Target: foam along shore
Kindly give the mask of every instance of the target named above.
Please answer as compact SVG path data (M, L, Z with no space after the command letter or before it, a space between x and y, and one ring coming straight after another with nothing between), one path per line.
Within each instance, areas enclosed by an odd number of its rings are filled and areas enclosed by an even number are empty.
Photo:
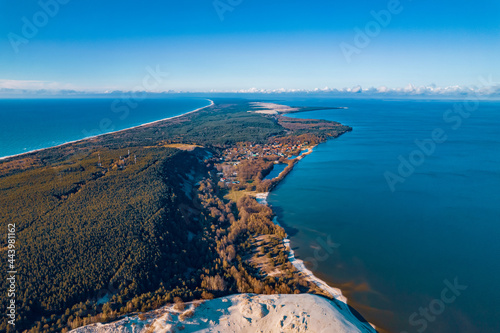
M347 298L342 293L340 289L331 287L324 281L315 276L311 270L307 269L303 261L295 257L295 254L291 247L289 238L285 237L283 242L289 253L288 258L289 260L298 271L302 273L305 278L318 286L322 290L337 301L337 303L341 309L341 313L345 316L346 319L353 323L359 323L364 330L361 332L375 332L374 326L367 323L363 323L351 312L350 308L347 304ZM268 205L267 199L270 192L264 192L255 194L256 201L261 204ZM276 215L273 220L274 224L280 225Z
M118 133L129 130L142 127L148 126L165 121L185 116L199 111L212 106L215 104L211 99L206 99L211 102L209 105L187 112L180 115L164 118L156 121L150 122L120 130L105 133L87 137L81 139L70 141L57 145L44 148L37 149L22 153L8 156L0 157L0 161L9 159L10 158L17 157L25 155L42 151L53 148L84 141L111 134Z
M216 332L227 333L282 332L347 333L372 332L367 330L359 321L350 320L338 307L336 303L319 296L307 294L272 295L239 294L207 301L198 301L190 303L185 309L180 311L171 305L139 315L129 316L115 322L107 324L94 324L78 328L72 331L76 333L97 333L120 332L126 333L167 332Z

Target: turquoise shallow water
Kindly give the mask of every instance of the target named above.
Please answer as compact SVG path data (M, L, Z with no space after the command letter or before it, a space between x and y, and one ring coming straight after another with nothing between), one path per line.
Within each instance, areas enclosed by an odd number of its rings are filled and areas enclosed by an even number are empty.
M370 321L392 332L500 332L500 291L498 287L500 244L500 102L482 102L477 105L469 104L470 116L462 119L459 127L457 113L449 113L455 107L464 107L463 101L394 101L309 99L281 101L287 105L330 106L348 106L349 110L328 110L294 114L293 117L335 120L353 127L353 131L317 147L314 152L302 160L287 177L270 195L268 200L278 214L279 222L286 226L296 253L321 278L342 289L354 307ZM400 156L407 161L412 156L416 164L412 174L404 173L404 182L396 182L393 193L384 175L388 172L399 175ZM420 161L416 140L431 139L433 130L437 130L448 139L436 145L434 151ZM449 283L458 285L457 295L450 293Z
M146 99L139 101L128 99L112 99L103 98L99 99L0 99L0 157L14 155L33 150L50 147L67 142L82 139L86 137L107 133L182 114L210 104L206 99L181 98Z

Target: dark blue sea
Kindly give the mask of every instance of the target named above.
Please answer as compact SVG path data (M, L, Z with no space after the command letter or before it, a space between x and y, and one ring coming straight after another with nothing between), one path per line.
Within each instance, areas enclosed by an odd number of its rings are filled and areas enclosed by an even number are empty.
M45 148L96 135L107 133L182 114L210 104L206 99L186 98L170 98L137 100L124 98L112 99L0 99L0 157L18 154L38 149Z
M368 321L390 332L432 332L449 333L500 332L500 120L500 103L470 100L446 101L412 101L297 99L277 102L297 106L345 106L349 109L315 111L293 114L292 117L334 120L353 127L353 131L320 145L297 165L287 177L270 195L268 200L278 214L279 223L285 225L295 252L318 277L343 290L349 301Z

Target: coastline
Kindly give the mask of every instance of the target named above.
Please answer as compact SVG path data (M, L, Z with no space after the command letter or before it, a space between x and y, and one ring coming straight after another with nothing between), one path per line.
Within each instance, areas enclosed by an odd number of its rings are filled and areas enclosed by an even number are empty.
M15 158L21 156L39 152L58 147L61 147L66 145L80 142L111 134L119 133L125 131L133 129L151 125L161 122L181 117L197 112L214 105L214 101L210 99L205 99L211 103L206 106L175 116L169 117L154 121L134 126L119 130L91 136L81 139L69 141L64 143L48 147L33 150L17 154L1 157L0 158L0 163L11 158Z
M336 300L349 321L359 321L367 330L367 332L377 331L375 325L368 322L361 322L355 314L352 313L347 303L348 299L343 294L341 289L332 287L323 280L314 275L314 273L306 267L304 261L295 257L295 254L291 246L290 240L286 234L282 244L289 250L288 259L297 270L304 275L307 280L313 283L317 286L324 292ZM258 203L266 205L272 209L267 200L270 193L280 181L286 177L286 174L284 178L278 181L268 192L255 193L255 197ZM303 157L312 153L315 146L313 146L306 152L297 157L297 160L294 164L299 162ZM277 219L279 217L274 216L273 221L276 225L281 226ZM279 178L281 174L274 178Z
M18 162L25 163L32 159L38 160L42 162L34 165L33 170L50 170L41 176L39 172L26 171L26 191L21 191L15 186L7 187L7 190L14 189L8 194L14 198L11 202L23 202L24 193L34 192L41 188L47 188L48 195L40 196L40 202L47 197L54 198L53 202L61 207L61 214L48 215L56 220L62 220L67 208L73 209L75 203L89 205L82 211L89 211L89 214L76 214L82 216L90 216L81 220L100 220L103 211L113 212L113 216L119 216L114 220L119 221L121 216L125 216L125 220L129 221L126 210L116 208L114 198L108 202L109 193L117 193L121 203L128 200L147 200L158 193L158 198L170 188L161 188L156 192L157 184L156 180L172 187L173 194L180 193L182 201L172 203L172 207L179 207L179 203L187 202L186 207L190 209L198 207L189 203L193 196L200 194L200 204L215 202L227 208L220 194L226 193L218 191L220 184L214 182L217 178L213 173L209 163L213 162L215 168L218 160L222 166L226 163L234 166L240 163L233 163L235 155L240 161L244 160L260 162L260 159L265 159L264 151L269 150L268 154L275 153L269 160L286 162L289 166L284 170L279 172L278 178L271 184L267 182L258 188L254 186L245 186L244 193L270 192L272 184L279 184L300 160L312 152L317 144L325 141L326 137L320 137L318 133L324 133L318 130L326 127L327 137L336 137L347 132L349 128L337 123L324 123L320 121L316 123L312 120L308 120L307 124L314 124L307 128L309 136L300 137L297 142L293 136L289 135L278 141L268 140L261 144L256 144L254 149L249 150L247 146L240 147L238 143L243 138L254 138L253 127L247 125L249 116L257 122L272 124L273 119L262 119L262 116L246 114L246 103L236 104L229 104L227 113L236 113L233 119L238 119L240 115L245 115L235 124L227 121L226 112L218 112L227 106L220 107L211 100L208 105L196 109L183 114L113 132L106 136L99 135L99 138L80 140L80 142L53 149L9 159L4 163L0 163L7 171L20 169L25 170L15 164ZM339 316L334 316L324 311L326 308L315 310L305 310L301 312L310 320L308 313L315 313L322 316L313 322L320 324L325 324L334 322L351 323L358 329L345 331L350 333L373 332L373 328L353 309L346 304L341 291L330 287L307 270L303 262L295 258L295 254L290 248L290 240L283 238L288 237L281 228L273 227L273 223L278 223L277 219L273 219L271 208L258 205L253 199L245 201L258 211L264 211L266 219L262 221L271 233L269 239L264 236L264 245L260 246L259 252L272 251L270 260L264 259L266 263L278 270L266 270L269 276L273 276L274 271L281 277L277 280L269 279L263 274L256 274L253 264L239 269L246 257L238 259L239 263L234 262L230 268L215 265L212 275L207 278L202 276L196 281L197 285L202 285L195 294L190 286L177 288L182 281L180 277L178 286L172 288L168 291L157 289L150 294L134 294L134 299L129 299L129 295L116 290L116 295L125 295L126 298L107 299L109 304L115 304L110 312L104 307L102 298L89 298L90 303L95 301L96 306L79 313L78 308L72 307L69 313L74 316L66 321L64 317L60 317L60 323L54 320L48 325L58 329L65 327L73 328L102 321L106 322L136 313L147 311L172 301L178 302L175 297L186 300L212 298L219 295L210 293L210 291L218 291L211 285L213 279L218 280L217 275L223 279L221 287L215 286L221 291L220 296L223 291L252 293L259 290L268 294L277 294L277 298L289 298L290 292L302 294L295 296L295 300L289 302L283 311L295 311L296 307L304 306L304 300L311 296L315 296L316 301L310 303L315 304L328 300L329 305L328 309L337 311ZM116 147L124 152L130 143L136 144L132 147L140 147L151 150L141 156L138 162L120 158L119 162L114 162L116 158L103 166L97 163L95 148L101 146L111 149ZM206 122L215 119L222 122L223 128L228 135L233 135L231 143L224 146L227 150L222 151L215 156L201 158L210 148L210 140L217 142L221 131L216 125L209 137L198 138L199 133L204 130ZM204 233L197 232L194 236L200 236L197 240L202 245L210 245L225 228L225 224L207 233L214 238L203 238ZM46 186L45 178L52 180L53 176L52 169L46 166L61 166L55 175L61 175L60 182L56 183L55 190ZM216 215L225 218L236 231L241 226L231 220L231 211L220 206L221 210ZM192 154L186 153L174 153L166 148L173 148L186 149L186 146L193 147L207 147L201 151ZM145 206L141 211L155 212L157 207L171 207L163 201L155 201L152 210ZM83 152L92 151L89 155L73 162L74 153L77 149ZM16 183L19 176L14 172L6 174L7 184ZM174 226L185 230L183 223L188 224L192 222L189 215L188 218L174 220L178 224ZM187 229L187 235L180 244L188 249L192 246L191 241L191 235ZM148 184L149 188L145 192L135 191L135 181L140 184ZM266 234L259 231L260 226L247 223L248 230L255 230L255 235ZM225 250L220 252L215 248L213 258L219 258L223 261L226 255ZM272 319L272 323L281 322L286 318L297 318L284 312L278 320ZM192 137L182 135L185 128L194 128ZM236 239L227 244L238 246L246 243ZM123 228L124 232L128 229L138 227L136 223L131 223ZM111 179L117 181L113 183L113 187L101 186ZM87 228L76 229L75 233L86 235ZM96 245L102 248L106 248L113 244L103 242ZM224 281L232 281L236 281L236 285L231 285L229 290ZM251 254L250 261L254 258L254 252L246 252L246 245L242 245L245 253ZM270 128L265 134L274 133L279 126ZM201 184L201 180L206 181L205 191L196 184ZM16 219L17 209L12 209L8 212ZM291 130L288 134L293 133L294 127L285 125L281 127ZM148 172L136 172L142 168L152 167ZM67 223L72 227L79 224L70 219ZM84 180L78 183L74 183L75 175ZM234 129L239 129L238 123L244 130L243 135ZM268 193L261 193L260 197L268 200ZM251 238L250 243L252 249L257 244ZM246 307L244 313L235 315L240 319L245 316ZM261 164L257 165L252 171L259 171ZM93 201L86 201L88 197L100 199ZM113 264L118 263L110 269L119 266L119 260L115 260ZM266 163L266 171L271 168L271 163ZM315 333L324 329L310 329ZM273 258L274 250L278 250L277 256ZM66 182L72 186L68 192ZM235 186L237 191L241 191L241 186ZM210 260L207 265L212 269L212 264ZM240 287L238 282L247 283ZM100 177L106 177L101 184ZM261 318L265 317L266 309L262 314ZM223 320L217 316L214 321ZM227 245L228 252L231 256L231 250ZM244 271L245 277L243 278L240 271ZM210 223L202 226L210 228ZM78 247L74 247L74 252L78 252ZM246 209L245 205L236 208ZM102 169L95 173L96 167ZM198 114L188 115L201 110ZM162 223L164 219L160 219L157 223ZM261 305L256 305L258 312ZM42 163L46 158L48 163ZM139 165L134 167L131 163ZM68 295L74 290L70 289ZM267 322L262 328L267 327ZM50 164L55 160L56 164ZM105 216L103 220L109 220ZM259 258L258 252L255 258ZM201 263L201 267L207 266ZM75 196L72 195L82 191ZM191 315L189 311L186 316ZM271 318L266 316L267 320Z
M294 252L291 247L290 240L287 236L283 240L284 245L288 249L289 253L288 258L297 270L304 274L308 280L314 283L321 289L332 297L344 303L347 303L347 298L343 295L341 290L330 286L324 281L315 276L312 271L306 268L305 264L301 259L297 259ZM255 195L257 201L262 204L272 207L267 203L267 198L271 192L262 192ZM277 220L277 216L273 217L273 221L276 225L281 226Z

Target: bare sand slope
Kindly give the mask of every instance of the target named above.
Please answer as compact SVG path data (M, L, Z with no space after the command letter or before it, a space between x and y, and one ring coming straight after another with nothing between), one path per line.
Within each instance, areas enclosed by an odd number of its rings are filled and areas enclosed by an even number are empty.
M250 104L256 107L259 107L260 109L252 112L266 114L275 114L291 112L299 110L298 108L294 108L284 105L283 105L272 103L254 102L250 103Z
M241 294L207 301L200 304L192 304L183 311L176 311L170 306L148 313L141 319L137 316L127 317L119 321L107 324L96 324L82 327L72 331L76 333L99 333L118 332L122 333L169 332L219 332L223 333L236 332L242 333L271 332L307 332L324 333L367 332L366 328L359 322L349 322L337 305L333 302L321 297L309 294L291 295L264 295Z

